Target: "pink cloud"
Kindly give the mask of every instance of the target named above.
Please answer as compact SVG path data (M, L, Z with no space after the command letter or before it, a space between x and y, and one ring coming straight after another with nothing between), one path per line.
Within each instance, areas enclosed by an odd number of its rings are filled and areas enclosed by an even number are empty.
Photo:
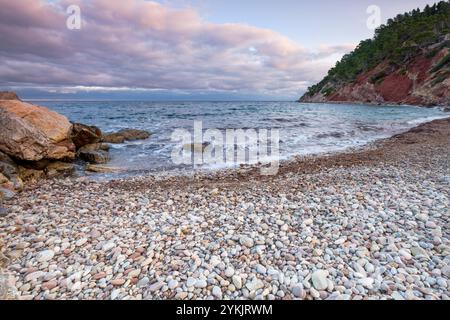
M136 88L188 90L218 90L267 92L289 94L296 94L311 82L317 81L333 63L333 55L345 53L353 49L353 45L325 46L315 51L308 50L275 31L242 24L214 24L203 20L194 9L173 9L151 1L138 0L122 1L100 0L64 0L52 5L43 1L31 0L12 1L0 0L1 11L0 16L0 60L0 79L2 85L67 86L122 87ZM80 31L67 30L65 23L67 16L64 9L70 4L78 4L81 8L83 24Z

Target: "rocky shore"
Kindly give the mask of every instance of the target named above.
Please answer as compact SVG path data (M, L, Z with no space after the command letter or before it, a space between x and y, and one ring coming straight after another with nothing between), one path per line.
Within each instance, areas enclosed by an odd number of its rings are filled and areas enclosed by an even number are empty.
M302 158L283 164L277 177L261 177L257 168L243 168L239 170L198 174L191 177L142 177L106 182L97 182L84 178L55 179L27 186L23 192L4 202L9 215L0 218L1 256L9 297L24 299L326 299L334 300L385 299L417 299L448 300L450 296L449 192L450 188L450 118L422 125L408 132L377 143L363 150L326 156Z
M109 152L109 143L123 143L134 140L146 139L150 137L149 133L145 131L132 129L126 129L113 133L103 133L98 127L76 123L72 123L64 116L48 109L43 107L24 102L13 92L0 92L0 206L2 198L12 198L16 192L21 192L26 184L33 183L43 179L71 175L75 170L77 163L87 171L106 172L111 169L104 166L110 159Z

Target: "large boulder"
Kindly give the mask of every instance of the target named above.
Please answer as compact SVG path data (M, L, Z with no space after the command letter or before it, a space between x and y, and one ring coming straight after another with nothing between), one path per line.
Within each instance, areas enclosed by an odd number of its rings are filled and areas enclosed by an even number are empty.
M38 161L44 159L58 160L65 159L73 159L75 155L75 145L70 141L70 136L72 125L66 117L43 107L37 106L17 100L0 100L0 150L9 155L19 160L32 161Z
M0 108L0 150L10 155L22 160L38 161L46 157L49 150L50 143L43 133L22 119Z
M84 124L74 123L72 128L71 139L75 145L77 149L89 144L98 143L102 138L102 132L98 127L85 125Z
M103 141L109 143L123 143L126 141L131 141L148 139L149 138L151 134L148 132L143 130L131 129L124 129L115 133L111 133L103 135Z

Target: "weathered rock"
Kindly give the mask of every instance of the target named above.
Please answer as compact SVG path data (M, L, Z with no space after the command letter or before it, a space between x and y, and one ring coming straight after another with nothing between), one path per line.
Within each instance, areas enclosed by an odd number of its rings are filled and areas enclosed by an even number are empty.
M103 136L102 141L104 142L116 144L124 143L125 142L125 138L122 136L116 133L111 133L113 134L107 134Z
M41 180L45 178L45 172L42 170L31 169L20 166L19 169L19 174L21 179L25 182L29 182L34 183Z
M85 150L81 151L81 149L78 153L78 157L83 160L90 163L97 164L103 164L107 163L110 159L109 153L107 151L101 150Z
M49 150L50 142L44 135L44 134L22 119L9 113L2 109L0 109L0 141L3 141L0 145L0 150L10 155L25 160L37 161L46 157Z
M77 155L79 158L87 162L97 164L103 164L107 163L110 159L110 157L108 152L109 148L109 145L105 143L98 143L94 144L91 144L84 146L78 150Z
M74 123L71 134L71 139L75 145L77 149L90 144L99 143L102 138L102 132L98 127L85 125L84 124Z
M14 92L2 91L4 92L0 92L0 100L14 100L21 101L17 94Z
M70 140L70 133L72 125L67 118L46 108L37 106L16 100L0 100L0 150L9 155L17 159L31 161L38 161L42 159L53 159L58 160L66 158L74 158L74 153L75 147Z
M49 164L45 170L47 177L55 177L65 175L71 175L75 170L75 165L71 163L59 162L54 162L50 164Z
M129 141L140 140L148 139L150 137L150 133L146 131L142 130L132 129L125 129L118 132L118 134L122 135L125 139L125 141Z
M96 151L100 150L105 151L109 151L110 147L107 143L94 143L92 144L88 144L79 149L78 153L83 152Z
M68 139L72 126L66 117L44 107L38 106L23 102L17 101L2 101L0 104L1 108L17 116L31 124L42 131L51 141L53 143L58 143Z
M107 134L104 135L102 140L103 142L114 143L123 143L126 141L142 140L147 139L150 137L150 133L146 131L142 130L132 129L124 129L115 133L111 133Z

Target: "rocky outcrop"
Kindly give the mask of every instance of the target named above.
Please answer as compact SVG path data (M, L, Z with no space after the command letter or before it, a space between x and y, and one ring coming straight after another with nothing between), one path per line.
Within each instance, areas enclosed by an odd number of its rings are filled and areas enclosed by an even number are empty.
M102 131L98 127L85 125L84 124L74 123L72 128L71 139L75 145L77 149L89 144L98 143L102 138Z
M19 160L30 161L38 161L44 159L56 160L67 159L74 159L75 155L75 147L70 138L72 126L67 118L46 108L37 106L17 100L0 100L0 150L14 158Z
M131 141L148 139L151 135L149 132L143 130L129 129L124 129L115 133L111 133L103 135L103 142L112 143L118 144L123 143L126 141Z
M73 172L75 166L69 162L75 159L76 146L72 141L72 125L66 117L46 108L21 101L14 92L0 92L0 198L9 198L23 189L24 183L34 182L46 177L52 177Z
M149 138L150 134L146 131L130 129L125 129L115 133L104 135L98 127L77 123L73 124L64 116L46 108L21 101L14 92L0 92L0 199L10 198L23 189L24 183L33 183L46 178L52 178L72 174L76 168L74 162L87 161L86 171L106 173L121 171L121 169L98 165L110 162L109 145L104 142L117 143Z
M95 144L91 144L84 146L78 150L77 155L80 159L93 164L103 164L107 163L110 159L109 152L108 154L109 149L109 145L105 143L97 143Z
M361 41L352 51L342 57L320 82L309 87L306 93L300 98L300 102L323 102L394 105L441 106L450 106L450 1L440 1L421 9L415 9L393 17L377 28L373 38Z
M402 68L398 68L390 65L387 61L381 63L370 71L360 74L354 82L337 84L332 82L325 84L322 90L312 95L306 94L299 100L300 102L317 103L324 103L329 102L340 103L399 104L403 104L425 106L446 106L450 105L450 64L444 60L449 61L450 52L450 48L442 48L434 57L430 57L429 52L424 52L423 54L413 58Z
M14 100L21 101L17 94L14 92L0 92L0 100Z

